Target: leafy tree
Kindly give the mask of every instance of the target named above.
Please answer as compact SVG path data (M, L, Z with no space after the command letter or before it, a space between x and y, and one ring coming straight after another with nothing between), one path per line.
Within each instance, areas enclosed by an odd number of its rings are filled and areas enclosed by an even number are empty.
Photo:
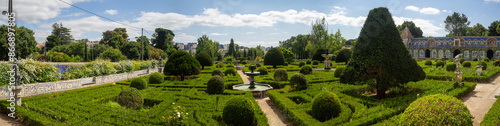
M497 28L500 24L500 20L492 22L488 28L488 36L500 36L500 32L497 32Z
M163 50L155 48L152 46L147 46L148 49L150 53L150 59L154 59L156 60L160 58L161 57L162 59L166 59L167 57L167 55Z
M215 42L209 39L208 36L204 35L202 37L198 38L197 42L198 42L197 46L196 51L197 54L201 52L205 52L211 57L215 57L219 48L219 43L217 42Z
M105 31L107 32L103 32L102 36L104 37L100 40L99 44L107 44L111 38L118 36L120 36L120 34L118 32L110 30Z
M391 15L387 8L381 7L380 8L376 8L370 11L362 28L355 48L354 48L352 57L343 73L341 74L340 81L342 83L354 83L360 81L364 81L374 85L377 90L377 95L380 99L385 97L385 93L388 88L408 83L410 81L416 81L425 79L425 73L412 57L405 47L400 37Z
M304 48L306 47L308 42L308 37L309 39L310 35L303 35L299 34L298 36L297 34L297 39L295 39L292 43L292 47L291 51L296 54L298 59L305 59L309 58L309 52Z
M14 31L15 37L15 50L14 52L16 57L19 59L25 58L32 53L36 53L39 49L37 46L37 42L35 41L34 32L31 30L23 26L19 27L15 26L13 28L15 32ZM1 25L0 28L0 53L2 53L2 55L0 55L0 60L9 60L8 57L9 50L8 33L8 26L4 25Z
M174 44L173 43L173 39L175 36L175 34L170 30L162 28L156 28L151 41L154 47L160 49L164 50L169 55L177 50Z
M127 39L128 37L128 36L126 28L115 28L114 31L118 33L118 34L122 36L122 38Z
M226 56L232 56L236 58L236 55L234 42L233 38L231 38L230 43L228 49L228 53L227 51Z
M444 21L445 25L446 32L447 31L448 31L450 35L458 36L463 35L465 35L466 31L466 29L470 23L470 21L468 21L468 17L464 14L460 14L456 12L454 12L451 16L447 16L446 20Z
M61 45L68 44L74 40L71 34L70 33L70 29L65 27L64 28L62 23L56 24L58 23L54 23L52 26L53 30L51 35L54 35L60 38L58 39L61 40L59 44L56 45Z
M61 40L55 35L51 35L47 37L46 40L47 40L44 48L46 48L46 50L50 50L54 47L60 44L58 43L61 43Z
M62 52L70 56L72 55L75 56L84 57L85 55L85 51L86 43L81 41L77 42L75 42L69 43L71 44L57 46L51 49L50 51L58 52Z
M169 57L168 60L165 65L164 69L164 73L166 74L168 73L172 75L180 75L182 81L184 80L184 76L199 74L201 71L200 67L200 63L192 56L188 53L184 51L175 51L177 52L173 52Z
M282 52L284 56L286 62L290 63L294 61L294 53L290 51L287 49L281 47L277 47L275 48L279 48Z
M276 68L277 65L284 65L285 60L284 59L283 53L277 48L271 48L266 54L264 60L264 65L273 65L273 68Z
M111 49L110 48L112 49L113 48L107 45L97 44L95 44L91 50L91 55L93 58L93 60L98 57L100 56L100 54L107 50Z
M473 26L473 36L486 36L486 33L487 29L482 25L478 23L477 24Z
M326 50L324 49L317 49L312 58L312 60L316 60L322 62L326 59L321 55L324 54L326 53Z
M129 59L131 59L140 60L141 54L141 46L140 42L131 41L126 44L120 49L123 54L124 55ZM145 47L144 50L144 55L143 55L145 60L150 59L150 53L149 48Z
M125 59L127 58L123 55L122 54L120 50L118 49L108 48L107 50L100 54L100 56L101 58L111 60L113 62L114 62L120 61Z
M423 37L423 32L420 28L415 25L413 21L404 21L402 24L397 26L397 28L399 32L400 35L407 26L409 30L414 37L417 38Z
M199 62L202 67L202 71L204 68L204 66L211 66L213 65L213 61L211 56L208 53L204 52L199 52L201 53L197 53L196 56L197 61Z

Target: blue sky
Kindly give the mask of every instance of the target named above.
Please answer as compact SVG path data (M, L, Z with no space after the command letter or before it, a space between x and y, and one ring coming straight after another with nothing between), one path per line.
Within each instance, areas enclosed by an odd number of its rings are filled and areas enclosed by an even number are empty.
M412 21L423 30L425 36L446 36L443 20L454 12L463 13L468 17L472 26L479 23L487 28L492 21L500 20L500 0L397 0L322 0L318 1L286 0L201 0L88 0L63 0L69 3L105 17L136 27L144 28L148 33L143 34L151 38L149 33L153 33L155 28L160 27L173 30L176 35L173 41L182 43L195 42L197 38L205 34L211 39L224 44L228 43L232 37L238 45L253 47L257 45L270 46L278 46L278 42L300 34L308 34L311 30L311 21L325 17L329 24L329 32L335 32L339 29L346 39L357 38L369 10L378 7L386 7L390 10L397 25L405 21ZM104 31L120 27L127 28L130 40L135 40L135 37L141 34L140 29L122 25L99 17L66 4L57 0L14 0L14 9L18 25L26 26L34 31L37 42L42 43L52 30L51 25L56 22L61 23L66 27L70 28L75 39L81 39L100 40ZM7 0L0 0L0 10L7 10ZM0 24L6 24L6 16L1 16Z

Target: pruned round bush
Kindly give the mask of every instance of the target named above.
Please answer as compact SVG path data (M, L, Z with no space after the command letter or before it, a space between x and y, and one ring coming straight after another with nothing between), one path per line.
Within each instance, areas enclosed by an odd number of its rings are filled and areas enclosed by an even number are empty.
M261 73L259 74L261 75L267 75L268 73L268 69L265 67L260 67L256 70Z
M232 64L227 64L226 67L229 68L233 68L236 67Z
M151 74L149 78L149 83L152 84L159 84L163 83L164 79L164 77L162 73L156 72L152 74Z
M425 65L431 66L432 65L432 61L428 59L425 61Z
M439 59L436 63L436 67L444 67L444 62L440 60Z
M304 75L299 73L292 75L292 76L290 80L290 85L292 86L293 90L302 90L307 89L307 81Z
M478 59L477 58L473 58L472 62L473 61L478 61Z
M227 68L224 72L224 74L225 76L230 75L234 76L238 74L237 73L236 69L232 68Z
M452 72L450 71L455 71L456 69L456 64L452 63L450 63L446 65L446 70Z
M483 62L482 63L481 61L482 67L483 65L482 70L486 70L487 68L487 63Z
M322 122L338 116L341 111L341 106L340 108L341 103L336 94L335 94L331 92L324 91L322 92L321 92L314 97L312 105L311 113L313 117Z
M305 74L311 74L312 72L312 67L307 65L308 66L304 66L300 69L300 73Z
M213 76L218 75L222 77L224 76L223 72L219 69L215 69L217 70L213 70L212 75Z
M350 60L351 56L352 50L348 49L342 49L337 53L336 60L334 61L339 62L346 62L346 63Z
M123 90L122 90L118 96L116 98L116 102L120 104L121 106L132 109L141 109L144 103L144 99L140 91L134 88L128 88Z
M164 67L164 74L176 75L180 75L181 76L181 80L184 81L184 76L195 75L201 73L201 66L199 62L192 55L185 51L178 51L171 53Z
M199 62L202 67L202 71L203 70L205 66L212 66L213 64L213 60L212 58L208 53L204 52L199 52L201 53L197 53L195 57L198 62Z
M254 64L257 66L255 67L261 67L261 64L259 63Z
M313 61L312 65L318 65L319 63L319 61L315 61L317 60Z
M282 68L280 68L276 70L274 74L274 80L277 81L287 81L288 77L288 74L286 70Z
M465 60L464 58L460 58L459 61L462 65Z
M277 65L284 65L285 61L284 55L283 55L282 51L278 48L271 48L271 50L270 48L266 54L265 53L264 61L264 65L273 65L273 68L276 68Z
M305 65L307 63L301 62L299 63L299 67L301 67Z
M335 77L340 77L342 72L345 70L345 67L337 67L336 69L335 67L334 76Z
M410 126L421 125L472 125L473 121L471 120L474 118L470 113L467 107L461 101L456 98L447 95L439 94L429 95L418 99L411 103L406 109L403 114L401 114L399 121L400 125L406 125Z
M485 58L481 60L484 62L489 62L491 60L487 57L483 57Z
M463 63L463 67L471 67L471 63L468 61L466 61Z
M321 55L326 53L326 50L324 49L317 49L315 53L313 55L312 60L314 61L315 60L319 61L323 61L326 59Z
M213 76L212 76L207 83L207 93L210 94L223 94L224 90L224 81L222 77L217 75Z
M223 68L224 67L224 63L222 62L218 62L216 66L216 68Z
M141 77L137 78L136 78L131 81L130 87L133 87L139 90L141 90L147 88L147 83L145 79Z
M500 66L500 60L495 60L493 64L495 66Z
M311 60L307 60L306 63L307 64L311 64L312 63Z
M255 112L254 107L251 101L242 97L233 97L226 102L226 105L223 110L223 119L225 123L229 125L242 126L250 126L254 125L255 115L254 116Z

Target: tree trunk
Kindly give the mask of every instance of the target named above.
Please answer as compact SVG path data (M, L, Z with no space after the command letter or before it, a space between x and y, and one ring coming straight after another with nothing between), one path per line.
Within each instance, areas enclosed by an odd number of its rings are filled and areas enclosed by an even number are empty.
M181 81L184 81L184 75L181 75Z
M204 66L202 66L202 71L204 68Z
M387 89L385 88L387 87L379 86L383 83L385 82L380 82L382 81L377 78L376 81L377 85L376 83L377 87L376 85L377 90L376 88L377 92L377 96L379 100L385 98L386 96L386 94L385 93Z
M273 68L276 68L277 65L275 64L274 63Z

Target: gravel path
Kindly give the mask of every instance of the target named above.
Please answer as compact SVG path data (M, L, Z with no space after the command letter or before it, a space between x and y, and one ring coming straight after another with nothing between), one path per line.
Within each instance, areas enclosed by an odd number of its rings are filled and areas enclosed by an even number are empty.
M0 114L0 126L24 126L24 125L12 118L8 116L6 115L8 114Z
M269 98L270 97L266 97L264 98L256 98L256 100L261 109L266 115L266 116L268 119L268 124L271 126L293 126L293 125L289 120L276 106ZM251 82L247 79L250 78L246 75L240 70L237 70L238 73L241 77L244 83L244 84L248 84Z
M493 81L489 83L478 83L475 89L474 90L463 97L461 99L469 109L471 114L475 117L473 120L474 121L473 125L475 126L479 126L484 117L491 107L496 100L495 95L496 95L500 94L500 77L497 76L494 81Z

